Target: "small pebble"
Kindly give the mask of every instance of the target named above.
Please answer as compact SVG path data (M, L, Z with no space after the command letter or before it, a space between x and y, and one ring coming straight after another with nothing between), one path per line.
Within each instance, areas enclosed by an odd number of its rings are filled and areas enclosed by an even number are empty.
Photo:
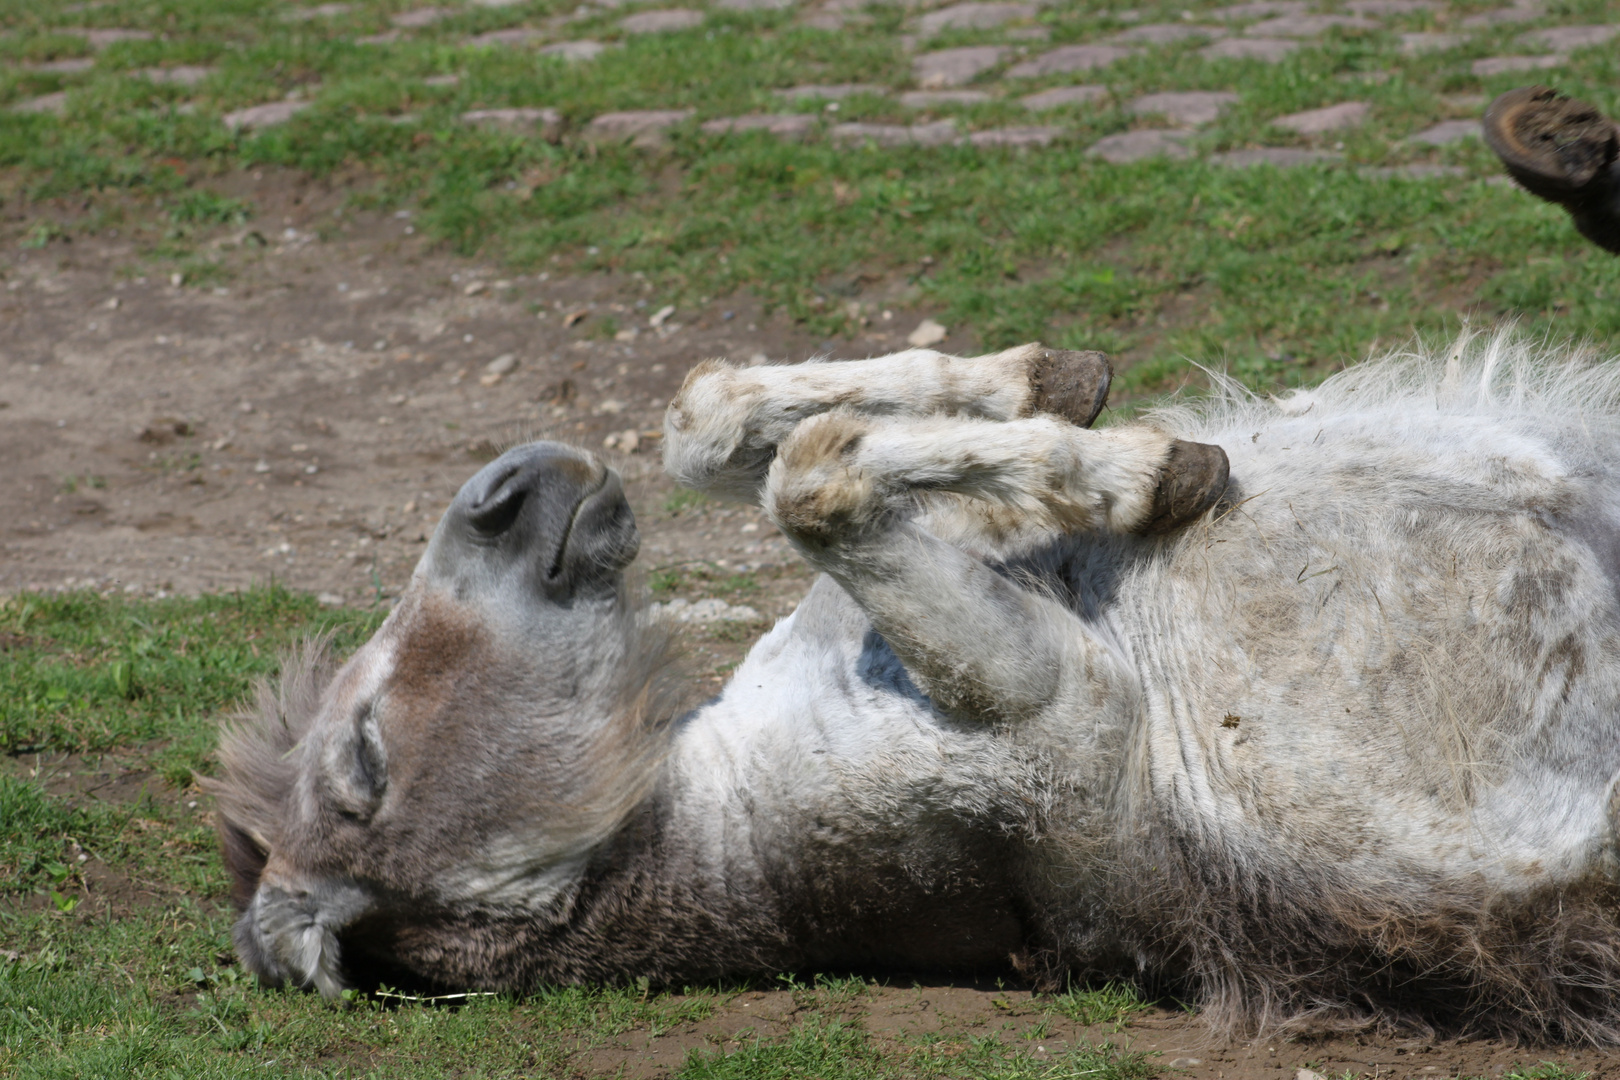
M944 341L948 336L948 330L940 323L932 319L924 319L919 324L908 336L907 340L913 347L924 348L931 347Z

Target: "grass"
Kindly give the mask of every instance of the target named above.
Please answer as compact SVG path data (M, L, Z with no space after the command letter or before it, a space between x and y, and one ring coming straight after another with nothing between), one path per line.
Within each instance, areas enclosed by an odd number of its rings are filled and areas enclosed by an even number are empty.
M1070 79L1007 80L994 70L979 82L1000 92L989 103L908 111L886 92L847 98L829 119L900 122L950 115L967 129L1056 121L1068 135L1045 151L838 147L819 132L797 145L760 135L706 136L697 127L706 118L799 108L772 93L784 85L860 81L899 91L911 80L901 11L875 8L860 33L810 30L788 13L711 13L702 27L670 34L624 35L616 9L557 23L576 6L559 0L464 10L384 44L358 44L404 5L370 0L330 18L285 19L297 7L242 0L120 0L80 14L37 0L0 3L4 53L29 63L93 55L91 70L68 74L8 66L0 77L0 103L66 90L63 116L0 113L0 170L33 216L22 242L44 247L98 223L98 203L134 199L167 216L169 233L151 251L197 285L219 279L196 249L202 229L240 226L255 208L210 188L227 171L278 165L341 182L354 208L413 209L420 229L456 250L520 267L641 274L682 307L750 290L820 334L856 333L891 302L923 307L990 346L1033 339L1111 349L1130 361L1121 389L1145 392L1173 385L1190 357L1224 364L1253 385L1301 382L1414 332L1449 333L1465 318L1519 317L1531 332L1620 339L1620 262L1582 245L1560 212L1490 179L1501 172L1477 140L1432 152L1404 138L1439 119L1479 111L1452 96L1493 93L1523 79L1472 76L1469 61L1512 49L1525 24L1483 30L1452 50L1407 56L1398 33L1435 28L1430 12L1392 19L1375 31L1335 31L1278 64L1201 59L1194 43L1148 50L1087 78L1112 92L1103 104L1031 117L1016 96ZM1144 91L1231 88L1240 99L1193 141L1202 150L1314 143L1270 125L1278 115L1350 99L1369 101L1373 122L1339 137L1345 164L1278 171L1161 160L1114 167L1085 156L1091 141L1140 123L1125 106ZM596 144L581 137L582 125L604 110L689 107L695 113L659 150ZM539 28L553 39L595 37L613 46L588 64L468 43L475 34L515 26ZM1125 28L1112 3L1064 3L1045 8L1036 21L1054 44L1095 39ZM465 109L546 104L564 116L561 143L459 124ZM1547 78L1614 111L1620 64L1612 50L1585 49ZM231 132L219 120L227 111L291 95L312 103L285 126ZM1465 178L1384 178L1357 170L1433 159L1462 168ZM212 68L196 87L154 83L127 72L181 63ZM1602 0L1564 0L1536 25L1611 19ZM77 31L88 25L153 31L95 52ZM1010 41L1000 30L946 32L930 46ZM1180 21L1185 4L1134 5L1142 21ZM455 85L428 85L433 75L458 75Z

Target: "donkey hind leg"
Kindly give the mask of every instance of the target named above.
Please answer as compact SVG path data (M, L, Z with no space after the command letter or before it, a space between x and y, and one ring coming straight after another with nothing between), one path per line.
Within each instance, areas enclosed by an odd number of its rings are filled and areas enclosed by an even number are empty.
M939 418L906 422L830 413L803 423L785 443L770 470L764 502L767 512L811 564L833 576L860 605L927 694L945 710L992 721L1026 718L1066 701L1116 702L1125 670L1114 651L1064 605L1006 579L976 557L923 529L908 513L917 492L952 492L998 503L1019 515L1040 519L1055 531L1133 532L1152 527L1162 509L1165 471L1177 452L1194 453L1199 448L1140 425L1093 433L1046 417L997 423ZM1220 488L1224 490L1224 454L1209 446L1220 459Z
M755 502L777 448L802 421L836 408L861 415L918 417L938 414L1000 421L1046 413L1088 427L1104 404L1113 371L1102 353L1055 350L1029 345L967 360L920 349L871 360L741 368L718 361L702 362L691 371L666 413L664 456L666 470L685 486Z

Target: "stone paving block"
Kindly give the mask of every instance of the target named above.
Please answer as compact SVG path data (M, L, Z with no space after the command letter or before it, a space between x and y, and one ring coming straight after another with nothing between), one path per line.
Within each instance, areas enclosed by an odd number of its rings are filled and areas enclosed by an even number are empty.
M864 94L883 95L887 92L885 87L875 84L848 83L850 84L804 85L775 90L774 94L779 97L791 100L812 99L821 99L831 101L838 101L848 97Z
M1299 0L1254 0L1254 2L1242 3L1217 9L1211 14L1229 20L1240 20L1302 14L1307 11L1307 4Z
M524 107L508 107L472 110L462 113L459 118L462 123L483 128L525 134L535 134L548 141L555 142L561 136L562 124L561 117L557 110L550 108Z
M41 115L46 114L60 115L65 112L67 96L65 90L29 99L12 105L7 110L12 113Z
M1267 63L1279 63L1300 47L1300 42L1282 39L1262 38L1231 38L1209 45L1198 52L1201 56L1210 60L1232 59L1243 60L1256 60Z
M653 148L664 144L667 130L687 120L694 114L694 109L678 110L635 110L611 112L598 115L587 124L583 134L588 140L602 142L629 142L641 148Z
M1091 85L1058 87L1028 95L1020 99L1024 106L1033 111L1044 111L1067 106L1087 104L1106 98L1108 94L1107 87Z
M125 41L147 41L155 38L151 31L132 29L109 28L107 29L64 30L60 33L85 37L92 49L100 50Z
M1003 46L972 46L925 53L915 58L913 64L913 75L919 86L925 89L934 89L964 85L982 73L998 65L1011 51Z
M724 10L744 12L759 11L779 11L788 9L794 6L795 0L717 0L715 7Z
M1448 50L1458 47L1467 41L1466 35L1440 32L1415 32L1400 34L1401 51L1408 55L1416 55L1431 52Z
M984 148L1046 146L1062 134L1062 129L1049 126L1027 126L985 130L973 133L963 141L971 145Z
M1528 32L1519 38L1520 42L1534 46L1541 46L1557 52L1566 52L1581 48L1603 44L1620 34L1620 25L1577 25L1541 29Z
M1524 4L1480 13L1462 19L1458 25L1467 28L1485 28L1501 25L1532 21L1542 17L1545 12L1541 5Z
M1282 16L1257 23L1246 29L1245 34L1252 37L1307 38L1319 36L1335 28L1362 30L1376 29L1379 25L1374 21L1360 16L1342 15L1306 14Z
M1111 41L1126 43L1161 45L1173 44L1190 39L1218 39L1226 36L1226 31L1222 28L1183 23L1157 23L1135 26L1112 36Z
M77 74L89 70L94 67L96 62L93 58L84 57L47 61L38 63L23 65L26 70L43 74Z
M1321 151L1291 148L1253 148L1212 155L1210 160L1212 164L1237 168L1246 168L1269 164L1280 169L1342 160L1342 155Z
M422 81L424 85L437 88L446 88L458 86L461 81L461 76L454 74L443 74L424 78Z
M842 12L822 9L808 14L800 20L800 24L810 28L828 31L837 31L843 29L851 17Z
M1032 59L1015 65L1006 74L1012 78L1033 78L1098 69L1135 54L1135 50L1117 45L1071 45L1059 47Z
M900 146L904 145L937 146L952 142L957 138L957 129L954 121L944 120L928 124L914 125L893 125L862 123L847 123L835 125L829 133L833 141L846 145L858 145L868 142L881 146Z
M819 118L816 114L759 114L711 120L703 123L700 128L704 133L714 135L763 131L780 139L796 141L801 139L813 129Z
M705 16L700 12L688 9L667 9L636 13L619 20L619 25L625 32L634 34L670 32L694 28L703 22Z
M401 32L395 28L375 34L358 37L354 39L356 45L377 46L391 44L401 39Z
M607 46L597 41L586 39L582 40L561 42L541 47L536 52L540 55L555 56L568 61L586 61L594 59L606 50Z
M987 103L995 99L988 92L973 90L943 90L941 91L914 91L903 93L897 98L903 107L920 109L944 105L971 105Z
M969 2L956 4L928 13L917 20L917 30L924 37L934 36L947 29L989 29L1015 21L1032 18L1038 14L1039 7L1033 3L989 2Z
M195 86L214 72L215 68L195 65L180 65L167 68L157 67L141 69L134 74L159 84L186 86Z
M519 46L546 39L550 36L545 31L527 27L514 27L482 33L467 39L467 45L478 47Z
M1351 101L1283 116L1270 121L1273 125L1294 131L1302 135L1318 135L1358 127L1364 123L1370 111L1370 103Z
M1481 122L1475 118L1443 121L1408 137L1408 141L1435 146L1448 145L1470 137L1477 138L1481 137Z
M1470 67L1471 73L1478 77L1484 78L1506 73L1540 70L1558 67L1565 63L1567 58L1559 55L1533 57L1519 56L1487 58L1474 61Z
M518 5L529 2L529 0L470 0L476 6L493 9L502 9Z
M1028 26L1015 28L1006 31L1003 36L1006 40L1044 42L1049 40L1051 35L1049 28L1042 26Z
M1183 126L1199 126L1215 121L1221 110L1238 100L1238 94L1224 91L1191 91L1187 92L1166 92L1146 95L1135 100L1129 106L1131 112L1137 115L1162 115Z
M397 14L391 17L389 21L393 26L404 29L412 29L426 27L441 21L453 14L451 11L437 7L426 7Z
M278 18L284 22L303 22L326 18L334 18L347 13L353 8L350 3L324 3L315 7L305 8L291 8L281 13Z
M1467 177L1471 174L1468 169L1458 166L1429 163L1413 163L1404 165L1381 167L1363 167L1356 170L1359 175L1373 179L1406 178L1410 179L1453 178Z
M1191 151L1181 143L1191 133L1159 130L1140 130L1119 133L1101 138L1087 152L1087 156L1097 157L1110 163L1121 164L1157 157L1184 159L1191 156Z
M1439 10L1441 5L1433 0L1347 0L1343 7L1353 14L1376 17L1385 17L1411 14Z
M310 103L305 101L277 101L241 109L224 115L221 120L232 131L273 126L285 123L299 113L310 107Z

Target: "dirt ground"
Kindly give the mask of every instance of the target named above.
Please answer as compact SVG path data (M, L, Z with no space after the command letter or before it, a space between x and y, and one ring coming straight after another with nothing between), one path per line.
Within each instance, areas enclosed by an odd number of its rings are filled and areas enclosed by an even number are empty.
M635 277L518 275L433 250L403 216L339 214L343 193L282 175L246 174L217 186L252 197L260 217L207 238L227 272L218 286L174 283L143 256L136 225L26 250L19 215L0 223L0 590L82 588L156 595L226 590L274 579L340 604L384 602L402 587L443 506L468 476L503 447L533 437L561 438L600 451L608 436L642 526L644 567L708 566L720 573L754 572L762 593L748 600L768 618L787 613L810 578L761 514L747 507L681 506L658 464L662 409L692 364L710 356L777 361L890 352L928 311L905 306L903 286L892 285L893 315L856 340L816 341L742 296L651 320L666 301ZM1608 1075L1601 1055L1473 1041L1365 1037L1237 1043L1212 1039L1193 1015L1156 1009L1117 1032L1054 1022L1043 1032L1028 989L894 976L846 1006L879 1036L952 1028L976 1034L1026 1034L1042 1054L1084 1037L1155 1053L1165 1075L1214 1080L1289 1077L1305 1065L1327 1075L1492 1077L1548 1057ZM801 1017L793 990L743 992L704 1022L654 1037L635 1032L579 1063L592 1071L638 1078L667 1075L691 1048L783 1034ZM105 758L44 763L59 789L112 800L162 782ZM91 875L89 911L144 901L140 884ZM942 347L967 352L975 343L953 335ZM497 378L489 364L506 355L514 364Z
M339 213L343 193L284 177L252 174L216 186L250 195L262 214L246 227L220 228L208 243L229 275L221 286L178 285L142 258L140 241L105 230L31 251L21 246L21 215L0 226L0 459L0 592L71 587L159 594L231 589L272 578L345 604L367 602L400 589L444 505L471 473L505 447L530 438L557 438L605 452L623 472L644 533L641 562L650 569L699 559L731 571L798 565L760 514L742 507L664 508L674 486L660 471L658 446L664 406L692 364L707 357L780 360L878 354L897 348L922 315L905 309L861 340L817 341L740 296L650 322L665 301L636 277L516 275L432 251L406 217ZM515 365L497 378L488 365L503 356Z

